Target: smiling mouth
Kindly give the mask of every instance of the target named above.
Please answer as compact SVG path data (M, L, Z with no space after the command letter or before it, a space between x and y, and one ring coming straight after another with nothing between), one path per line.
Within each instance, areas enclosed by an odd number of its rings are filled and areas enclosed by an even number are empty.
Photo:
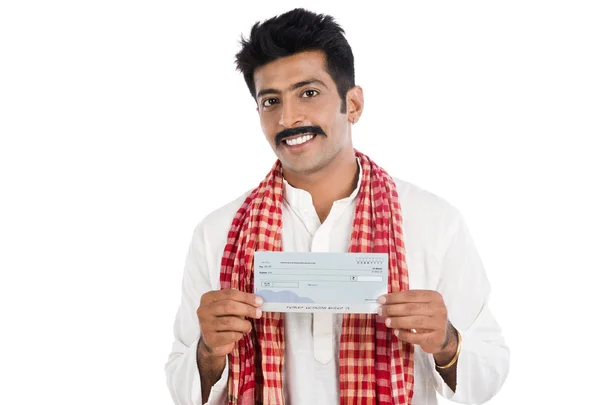
M311 140L316 137L316 134L306 134L295 137L287 138L283 140L283 143L288 146L296 146L301 145Z

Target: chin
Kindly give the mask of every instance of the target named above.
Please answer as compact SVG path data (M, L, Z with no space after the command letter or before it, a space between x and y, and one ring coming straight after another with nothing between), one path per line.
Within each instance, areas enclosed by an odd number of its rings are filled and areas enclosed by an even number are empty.
M317 172L323 169L325 165L320 161L316 159L312 159L308 160L295 162L282 162L284 168L294 173L301 175L309 175Z

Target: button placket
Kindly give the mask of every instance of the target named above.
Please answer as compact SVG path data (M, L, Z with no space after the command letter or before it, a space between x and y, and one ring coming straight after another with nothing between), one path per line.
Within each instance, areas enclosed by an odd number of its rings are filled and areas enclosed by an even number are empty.
M315 360L322 364L325 364L332 360L334 348L333 345L333 313L313 313L313 351ZM327 220L318 228L314 235L311 247L311 252L329 252L329 239L332 227L332 222Z

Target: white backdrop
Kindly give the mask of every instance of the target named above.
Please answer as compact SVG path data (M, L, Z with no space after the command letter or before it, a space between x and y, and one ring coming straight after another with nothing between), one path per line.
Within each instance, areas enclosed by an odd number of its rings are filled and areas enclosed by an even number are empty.
M595 403L599 359L596 329L599 230L598 153L600 100L599 19L597 1L418 2L388 6L313 1L295 2L222 2L202 5L200 1L6 1L0 3L0 404L170 404L163 368L171 346L171 329L178 303L183 265L192 230L205 215L258 184L275 158L262 134L253 101L233 62L241 33L246 34L253 23L299 5L334 15L346 30L356 58L357 83L364 87L365 113L354 129L355 146L368 154L391 173L443 197L464 213L485 264L493 287L492 308L503 327L512 355L510 375L503 389L489 404Z

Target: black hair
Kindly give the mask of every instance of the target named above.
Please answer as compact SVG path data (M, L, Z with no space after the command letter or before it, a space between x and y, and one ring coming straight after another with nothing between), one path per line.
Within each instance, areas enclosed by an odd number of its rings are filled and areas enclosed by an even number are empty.
M252 97L256 99L256 89L254 81L254 74L256 69L279 58L289 56L299 52L316 50L321 51L325 54L327 70L335 83L342 102L341 112L346 113L346 92L355 85L353 52L344 35L344 31L338 23L330 16L311 12L301 8L297 8L267 20L262 23L256 22L253 26L247 40L242 36L241 42L242 48L236 55L236 62L237 68L243 75Z

